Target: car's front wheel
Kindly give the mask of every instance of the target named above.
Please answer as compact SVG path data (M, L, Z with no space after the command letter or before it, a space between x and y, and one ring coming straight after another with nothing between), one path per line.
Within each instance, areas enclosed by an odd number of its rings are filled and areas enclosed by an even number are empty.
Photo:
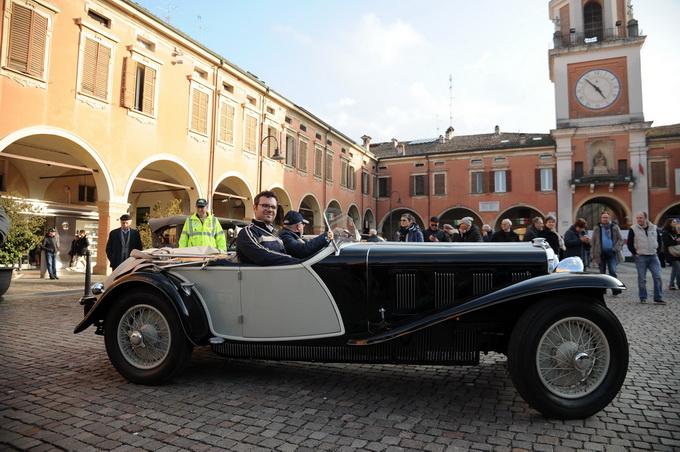
M564 298L545 299L529 308L520 319L514 329L508 346L508 366L511 378L519 393L527 403L548 417L563 419L585 418L598 412L610 403L618 393L626 376L628 363L628 345L625 333L619 321L610 310L596 300L588 297L582 297L577 300Z
M154 291L143 290L126 293L115 302L108 314L105 323L105 344L108 355L112 363L122 376L134 383L149 385L158 385L170 379L185 367L194 348L184 335L178 316L169 301Z

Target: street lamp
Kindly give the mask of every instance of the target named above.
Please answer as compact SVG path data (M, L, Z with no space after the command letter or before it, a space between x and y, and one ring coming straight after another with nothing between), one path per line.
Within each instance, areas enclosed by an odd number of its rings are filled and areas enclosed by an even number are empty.
M260 147L258 175L259 191L262 191L262 168L264 160L263 147L266 140L270 139L274 139L276 143L274 154L269 158L276 161L281 161L285 159L285 157L280 151L277 137L273 135L268 135L263 138Z
M390 227L389 229L390 231L390 235L389 240L393 240L394 235L393 232L392 210L392 195L397 192L398 197L397 204L402 204L403 202L402 200L399 192L395 190L390 193L389 200L389 214L388 219Z

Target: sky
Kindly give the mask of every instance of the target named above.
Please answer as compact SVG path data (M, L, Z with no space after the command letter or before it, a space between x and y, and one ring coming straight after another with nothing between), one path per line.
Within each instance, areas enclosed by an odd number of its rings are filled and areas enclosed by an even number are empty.
M403 141L438 137L451 125L457 135L492 133L497 124L505 132L547 133L555 127L554 87L549 77L548 51L552 46L554 26L549 17L548 0L435 0L418 2L402 0L293 0L286 2L271 0L139 0L135 1L237 66L257 76L273 90L307 110L358 143L363 135L369 135L374 143L396 139ZM646 120L656 126L680 123L680 0L633 0L634 14L646 39L642 52L643 106Z

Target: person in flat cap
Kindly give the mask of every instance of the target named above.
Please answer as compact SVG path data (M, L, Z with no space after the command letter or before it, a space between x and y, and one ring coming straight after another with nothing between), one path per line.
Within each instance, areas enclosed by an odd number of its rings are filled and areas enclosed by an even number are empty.
M227 250L226 237L219 221L216 217L208 212L208 201L202 197L196 200L196 213L186 219L184 226L181 233L178 245L181 248L195 246L211 246L223 250Z
M123 214L119 219L121 227L110 231L106 247L106 252L110 265L113 270L117 267L130 256L130 252L135 249L142 250L143 247L139 231L130 227L132 218L129 214Z
M284 226L278 234L279 238L283 241L286 252L292 256L301 259L307 258L324 248L329 241L333 239L333 232L329 231L318 236L311 240L308 240L302 237L304 229L304 225L309 223L300 212L291 210L284 217L283 222Z
M458 241L465 242L483 242L483 238L481 233L478 227L473 224L473 219L470 217L465 217L460 220L459 230L460 234Z
M445 231L439 228L439 217L435 216L431 216L429 223L429 228L423 232L425 242L449 242L449 236L445 232Z

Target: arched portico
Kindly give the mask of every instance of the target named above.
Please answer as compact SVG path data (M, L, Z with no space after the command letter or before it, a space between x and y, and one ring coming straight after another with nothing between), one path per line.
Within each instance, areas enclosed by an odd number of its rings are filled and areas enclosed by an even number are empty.
M592 229L600 220L601 213L606 211L610 213L612 220L617 222L621 229L626 230L632 225L634 215L624 201L613 196L605 196L599 195L583 199L580 204L576 206L574 218L569 220L571 225L578 218L583 218L586 220L588 229Z
M322 216L323 214L320 202L315 194L309 193L304 195L299 205L298 210L309 223L304 226L304 234L320 234L325 228L324 222Z
M509 207L500 213L496 219L495 223L492 227L493 231L497 231L501 229L501 223L503 219L509 219L512 223L512 229L521 236L526 232L526 228L531 225L533 218L538 217L545 217L545 213L533 206L526 205L516 205ZM562 230L566 231L566 227Z
M219 177L219 183L213 188L212 208L213 214L219 217L238 219L252 218L252 206L254 197L254 193L243 175L236 173L226 173Z

